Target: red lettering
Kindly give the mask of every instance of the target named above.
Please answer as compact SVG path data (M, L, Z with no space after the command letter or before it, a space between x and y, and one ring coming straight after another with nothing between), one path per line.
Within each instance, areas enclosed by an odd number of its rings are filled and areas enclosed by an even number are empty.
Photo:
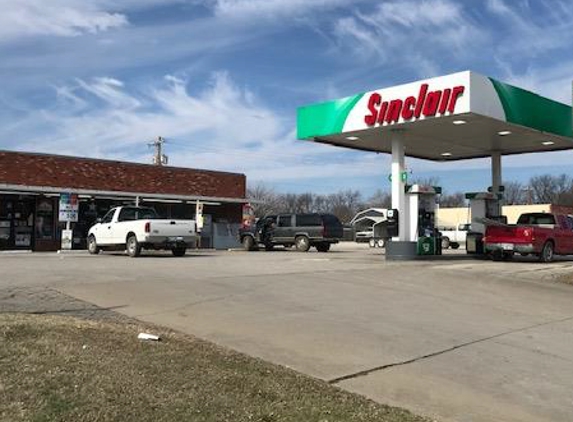
M423 116L430 117L434 116L438 113L442 115L448 112L454 113L457 101L464 93L465 87L461 86L428 92L429 84L421 84L420 87L418 97L410 96L404 100L396 99L389 101L382 101L382 95L378 93L371 94L368 103L368 109L370 113L363 118L368 127L376 124L393 123L397 123L401 118L406 121Z
M427 96L423 111L424 116L428 117L436 115L442 93L441 89L436 91L430 92Z
M451 99L449 105L448 110L450 113L454 113L457 100L464 93L465 87L463 86L458 86L453 88Z
M396 99L391 101L388 108L388 112L385 119L387 123L394 123L399 121L400 115L402 109L403 101L399 99Z
M448 88L444 90L441 102L438 110L440 114L444 114L446 112L451 93L451 89Z
M414 113L413 109L416 102L416 101L415 97L411 96L406 98L404 102L404 106L402 110L402 116L404 120L409 120L413 117Z
M383 124L386 114L388 107L388 102L383 102L381 106L380 111L378 117L378 122L379 124Z
M379 106L381 101L381 95L377 93L374 93L370 96L368 104L368 108L371 114L370 115L366 115L364 119L365 123L369 126L373 126L376 122L378 117L378 113L377 106Z
M417 119L421 116L422 109L425 99L428 87L428 84L422 84L420 88L420 89L416 105L414 114Z

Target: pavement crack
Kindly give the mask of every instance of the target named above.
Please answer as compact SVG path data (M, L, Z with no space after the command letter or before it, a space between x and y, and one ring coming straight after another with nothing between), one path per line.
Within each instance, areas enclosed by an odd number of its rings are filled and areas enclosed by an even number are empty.
M511 330L463 343L441 350L406 360L387 364L371 368L331 379L327 381L330 384L337 384L341 382L369 375L373 373L383 371L390 368L407 365L455 351L456 350L474 345L480 343L485 342L505 336L529 330L548 325L565 322L573 320L573 316L560 319L548 321L524 327Z

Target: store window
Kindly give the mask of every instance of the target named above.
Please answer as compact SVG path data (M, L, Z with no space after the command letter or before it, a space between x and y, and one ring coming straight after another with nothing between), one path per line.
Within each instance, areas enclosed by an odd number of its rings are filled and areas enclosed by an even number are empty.
M0 198L0 249L31 249L33 240L34 214L34 198L26 195L2 195Z

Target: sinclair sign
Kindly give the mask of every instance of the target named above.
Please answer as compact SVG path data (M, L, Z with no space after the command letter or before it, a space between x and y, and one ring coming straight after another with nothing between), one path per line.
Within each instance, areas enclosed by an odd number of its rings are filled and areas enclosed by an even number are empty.
M465 86L462 85L451 88L440 89L429 91L430 85L426 83L421 84L417 96L409 96L404 99L392 99L386 102L381 94L377 92L370 94L367 107L368 111L364 119L365 123L370 127L376 125L397 123L401 120L407 121L420 118L421 116L428 117L455 113L456 103L465 90Z
M468 71L448 75L366 92L332 101L305 106L298 109L297 124L298 139L311 139L318 137L412 123L429 119L435 119L467 113L474 113L506 121L506 113L504 106L511 106L511 98L502 105L502 99L506 92L511 92L510 87L485 76Z
M384 126L390 126L427 119L470 112L470 82L469 71L456 74L424 80L412 83L381 89L360 94L355 103L344 120L341 128L342 132L360 130Z

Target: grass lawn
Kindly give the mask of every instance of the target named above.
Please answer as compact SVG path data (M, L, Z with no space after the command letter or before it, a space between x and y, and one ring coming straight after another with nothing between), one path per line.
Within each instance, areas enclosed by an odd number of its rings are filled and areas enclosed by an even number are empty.
M5 421L165 421L221 422L254 421L268 422L281 421L304 422L363 421L412 422L425 420L406 411L378 404L283 367L273 365L180 333L163 331L161 342L143 342L137 339L137 333L151 330L142 325L97 322L69 317L16 314L0 314L0 420Z

